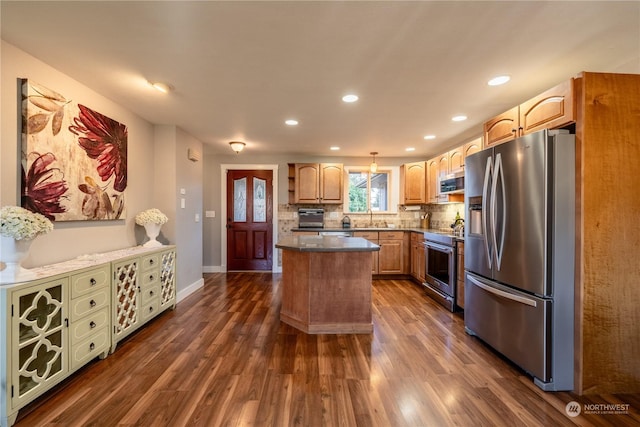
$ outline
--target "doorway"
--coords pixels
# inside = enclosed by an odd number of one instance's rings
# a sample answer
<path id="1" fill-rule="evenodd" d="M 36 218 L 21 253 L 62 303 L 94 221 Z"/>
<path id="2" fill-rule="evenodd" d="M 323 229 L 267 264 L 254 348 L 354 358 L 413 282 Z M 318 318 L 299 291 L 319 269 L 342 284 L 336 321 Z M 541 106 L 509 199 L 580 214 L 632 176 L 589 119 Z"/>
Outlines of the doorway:
<path id="1" fill-rule="evenodd" d="M 274 242 L 277 237 L 277 221 L 276 217 L 277 207 L 277 165 L 268 166 L 262 165 L 222 165 L 222 206 L 225 217 L 221 218 L 221 242 L 222 262 L 221 271 L 274 271 L 277 264 L 277 253 L 274 249 Z"/>

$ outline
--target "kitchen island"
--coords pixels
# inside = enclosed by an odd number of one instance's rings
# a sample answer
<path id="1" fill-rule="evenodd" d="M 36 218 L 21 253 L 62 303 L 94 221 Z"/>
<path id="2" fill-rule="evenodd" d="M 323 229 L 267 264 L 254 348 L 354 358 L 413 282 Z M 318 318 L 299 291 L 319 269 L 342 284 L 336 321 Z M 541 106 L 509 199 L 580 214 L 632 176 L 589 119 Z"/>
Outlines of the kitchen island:
<path id="1" fill-rule="evenodd" d="M 282 239 L 275 246 L 283 251 L 282 302 L 280 317 L 282 321 L 309 334 L 334 333 L 369 333 L 373 332 L 372 317 L 372 252 L 379 250 L 379 246 L 363 238 L 355 237 L 323 236 L 293 236 Z"/>

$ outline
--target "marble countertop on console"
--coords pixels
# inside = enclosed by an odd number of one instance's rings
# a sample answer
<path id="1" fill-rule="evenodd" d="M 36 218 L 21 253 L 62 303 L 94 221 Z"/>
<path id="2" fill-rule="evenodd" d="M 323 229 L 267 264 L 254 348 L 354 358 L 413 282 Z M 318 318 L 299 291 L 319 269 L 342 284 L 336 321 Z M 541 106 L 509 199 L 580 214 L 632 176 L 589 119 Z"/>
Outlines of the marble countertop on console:
<path id="1" fill-rule="evenodd" d="M 81 255 L 73 259 L 53 264 L 36 267 L 27 270 L 27 273 L 23 276 L 19 277 L 17 281 L 5 279 L 0 273 L 0 286 L 6 286 L 41 279 L 73 271 L 96 266 L 132 256 L 138 256 L 161 249 L 171 249 L 174 245 L 166 245 L 164 246 L 150 247 L 138 246 L 132 247 L 101 253 L 87 254 Z"/>

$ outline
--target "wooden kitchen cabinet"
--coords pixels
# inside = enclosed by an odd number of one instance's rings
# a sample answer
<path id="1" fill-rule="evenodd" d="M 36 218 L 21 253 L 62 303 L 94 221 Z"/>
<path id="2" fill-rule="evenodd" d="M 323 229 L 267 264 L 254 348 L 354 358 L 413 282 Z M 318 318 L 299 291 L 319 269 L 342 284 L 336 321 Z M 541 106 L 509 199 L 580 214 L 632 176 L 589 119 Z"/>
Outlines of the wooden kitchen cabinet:
<path id="1" fill-rule="evenodd" d="M 463 168 L 464 166 L 464 162 L 466 162 L 466 158 L 470 155 L 471 155 L 480 151 L 482 151 L 483 147 L 483 143 L 482 138 L 478 138 L 464 144 L 463 149 Z"/>
<path id="2" fill-rule="evenodd" d="M 426 265 L 424 241 L 424 233 L 420 232 L 411 232 L 410 242 L 411 248 L 411 277 L 420 284 L 425 283 L 425 273 Z"/>
<path id="3" fill-rule="evenodd" d="M 356 237 L 361 237 L 375 244 L 379 244 L 378 237 L 379 239 L 379 233 L 376 231 L 354 231 L 353 236 Z M 372 274 L 379 274 L 378 265 L 379 255 L 379 251 L 373 251 L 372 254 L 373 261 L 372 264 Z"/>
<path id="4" fill-rule="evenodd" d="M 380 246 L 380 251 L 372 252 L 373 260 L 372 274 L 380 275 L 393 274 L 408 274 L 410 258 L 409 253 L 409 235 L 403 231 L 370 231 L 354 231 L 353 236 L 364 238 Z"/>
<path id="5" fill-rule="evenodd" d="M 445 176 L 451 172 L 450 157 L 450 153 L 454 153 L 457 162 L 464 161 L 460 157 L 462 153 L 462 146 L 458 149 L 456 149 L 429 160 L 426 162 L 427 166 L 427 192 L 428 198 L 427 203 L 431 203 L 464 202 L 464 194 L 440 194 L 440 180 Z"/>
<path id="6" fill-rule="evenodd" d="M 519 107 L 517 106 L 513 108 L 497 116 L 496 116 L 484 123 L 484 143 L 485 147 L 491 147 L 511 140 L 518 136 L 519 120 Z"/>
<path id="7" fill-rule="evenodd" d="M 523 135 L 543 129 L 552 129 L 561 127 L 574 122 L 576 118 L 574 96 L 574 79 L 570 79 L 511 109 L 506 112 L 496 116 L 484 123 L 484 141 L 485 147 L 491 147 Z"/>
<path id="8" fill-rule="evenodd" d="M 456 290 L 456 303 L 458 307 L 464 309 L 464 283 L 465 279 L 464 262 L 464 242 L 458 240 L 456 244 L 457 253 Z"/>
<path id="9" fill-rule="evenodd" d="M 460 146 L 448 152 L 448 159 L 449 161 L 448 166 L 448 170 L 447 174 L 462 172 L 464 171 L 464 146 Z"/>
<path id="10" fill-rule="evenodd" d="M 407 252 L 405 240 L 405 232 L 401 231 L 379 231 L 379 243 L 380 248 L 378 262 L 378 274 L 407 274 Z"/>
<path id="11" fill-rule="evenodd" d="M 308 203 L 341 204 L 343 201 L 343 165 L 336 163 L 297 163 L 295 164 L 289 164 L 289 198 L 290 203 Z"/>
<path id="12" fill-rule="evenodd" d="M 438 199 L 439 191 L 439 158 L 434 158 L 426 161 L 427 169 L 427 203 L 437 203 Z"/>
<path id="13" fill-rule="evenodd" d="M 427 181 L 426 170 L 426 162 L 424 161 L 403 164 L 400 169 L 401 191 L 401 203 L 405 205 L 423 204 L 427 202 L 427 196 L 426 185 Z"/>

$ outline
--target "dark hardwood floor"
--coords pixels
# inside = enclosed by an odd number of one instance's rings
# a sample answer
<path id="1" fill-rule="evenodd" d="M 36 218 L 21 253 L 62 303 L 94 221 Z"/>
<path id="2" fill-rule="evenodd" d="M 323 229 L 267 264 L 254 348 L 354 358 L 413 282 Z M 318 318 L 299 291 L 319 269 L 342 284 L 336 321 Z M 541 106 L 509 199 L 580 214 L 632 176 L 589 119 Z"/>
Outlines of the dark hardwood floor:
<path id="1" fill-rule="evenodd" d="M 50 393 L 21 411 L 16 426 L 401 426 L 640 426 L 640 396 L 636 394 L 580 397 L 570 393 L 544 393 L 534 385 L 529 377 L 465 332 L 461 314 L 451 314 L 427 298 L 419 286 L 404 280 L 374 280 L 374 333 L 361 335 L 307 335 L 279 321 L 281 276 L 264 273 L 205 274 L 205 289 L 197 292 L 120 344 L 111 356 L 93 362 Z M 624 414 L 602 414 L 605 403 L 629 405 Z M 581 404 L 582 413 L 573 419 L 567 416 L 564 409 L 571 400 Z"/>

